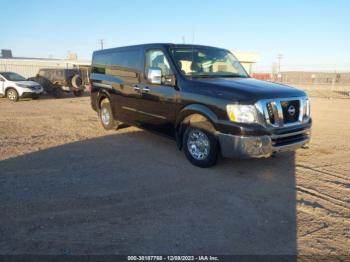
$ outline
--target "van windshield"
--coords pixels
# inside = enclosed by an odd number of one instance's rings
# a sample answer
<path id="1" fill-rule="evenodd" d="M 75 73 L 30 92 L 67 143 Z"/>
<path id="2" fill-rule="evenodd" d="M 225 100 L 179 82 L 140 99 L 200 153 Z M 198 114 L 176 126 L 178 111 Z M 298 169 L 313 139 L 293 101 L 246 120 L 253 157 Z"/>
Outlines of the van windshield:
<path id="1" fill-rule="evenodd" d="M 20 75 L 15 73 L 9 72 L 5 72 L 7 73 L 2 73 L 2 76 L 8 80 L 11 81 L 26 81 L 26 79 Z"/>
<path id="2" fill-rule="evenodd" d="M 227 77 L 240 77 L 245 78 L 249 77 L 248 75 L 240 63 L 231 53 L 227 51 L 222 49 L 210 48 L 171 48 L 171 55 L 172 55 L 176 65 L 184 75 L 193 77 L 204 78 Z"/>

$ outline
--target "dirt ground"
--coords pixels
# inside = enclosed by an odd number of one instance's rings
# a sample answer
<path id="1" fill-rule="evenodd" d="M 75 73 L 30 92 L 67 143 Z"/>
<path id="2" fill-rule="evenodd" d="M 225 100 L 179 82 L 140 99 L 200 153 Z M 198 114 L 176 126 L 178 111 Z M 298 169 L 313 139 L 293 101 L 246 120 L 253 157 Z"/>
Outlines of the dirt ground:
<path id="1" fill-rule="evenodd" d="M 7 254 L 236 254 L 287 254 L 350 255 L 350 99 L 311 98 L 313 122 L 312 141 L 308 150 L 301 149 L 295 153 L 284 153 L 268 159 L 250 160 L 222 160 L 212 169 L 199 169 L 189 164 L 182 152 L 177 150 L 174 141 L 134 127 L 108 132 L 103 130 L 94 111 L 90 108 L 89 97 L 76 98 L 70 97 L 58 100 L 45 97 L 41 100 L 12 103 L 0 98 L 0 254 Z"/>

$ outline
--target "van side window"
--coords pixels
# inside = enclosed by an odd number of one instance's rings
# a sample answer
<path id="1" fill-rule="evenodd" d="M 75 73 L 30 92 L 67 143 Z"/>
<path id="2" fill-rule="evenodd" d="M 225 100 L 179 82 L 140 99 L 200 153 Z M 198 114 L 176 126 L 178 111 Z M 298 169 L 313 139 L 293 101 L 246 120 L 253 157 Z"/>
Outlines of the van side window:
<path id="1" fill-rule="evenodd" d="M 94 73 L 105 74 L 107 68 L 115 67 L 119 67 L 132 70 L 133 71 L 141 71 L 143 67 L 142 64 L 142 54 L 140 50 L 123 50 L 119 51 L 108 51 L 110 52 L 100 54 L 98 53 L 93 55 L 93 61 L 92 72 Z"/>
<path id="2" fill-rule="evenodd" d="M 105 70 L 107 65 L 109 64 L 107 60 L 108 60 L 107 54 L 94 54 L 93 57 L 92 73 L 103 74 L 105 74 Z"/>
<path id="3" fill-rule="evenodd" d="M 168 76 L 172 74 L 172 72 L 168 61 L 163 51 L 159 50 L 151 50 L 146 53 L 146 59 L 145 72 L 147 76 L 147 72 L 150 67 L 159 68 L 160 68 L 163 76 Z"/>
<path id="4" fill-rule="evenodd" d="M 135 69 L 141 69 L 141 62 L 140 64 L 141 58 L 141 52 L 138 50 L 130 50 L 126 51 L 121 51 L 111 54 L 111 65 L 114 66 L 118 66 L 126 68 Z"/>

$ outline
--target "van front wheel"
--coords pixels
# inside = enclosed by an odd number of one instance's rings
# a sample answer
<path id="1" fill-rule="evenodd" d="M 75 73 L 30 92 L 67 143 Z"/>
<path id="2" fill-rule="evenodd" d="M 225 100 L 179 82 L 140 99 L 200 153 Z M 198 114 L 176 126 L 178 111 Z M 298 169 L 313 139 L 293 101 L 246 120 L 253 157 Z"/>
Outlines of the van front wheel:
<path id="1" fill-rule="evenodd" d="M 107 99 L 102 100 L 100 107 L 99 114 L 100 120 L 103 127 L 107 130 L 116 130 L 118 127 L 118 122 L 115 120 L 114 119 L 111 108 L 109 99 L 105 98 Z"/>
<path id="2" fill-rule="evenodd" d="M 201 128 L 189 126 L 185 132 L 183 138 L 183 146 L 184 152 L 186 156 L 191 163 L 195 165 L 203 168 L 210 167 L 216 164 L 218 158 L 219 150 L 217 141 L 215 137 L 211 132 Z"/>

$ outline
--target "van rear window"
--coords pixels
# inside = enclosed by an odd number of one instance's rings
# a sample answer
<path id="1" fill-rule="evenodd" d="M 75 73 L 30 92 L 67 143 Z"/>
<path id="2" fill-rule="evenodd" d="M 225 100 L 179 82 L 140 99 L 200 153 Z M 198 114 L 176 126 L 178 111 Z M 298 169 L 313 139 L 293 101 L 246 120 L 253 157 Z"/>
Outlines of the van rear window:
<path id="1" fill-rule="evenodd" d="M 104 53 L 98 53 L 94 55 L 93 60 L 93 67 L 96 68 L 100 68 L 100 66 L 106 67 L 113 66 L 132 69 L 142 70 L 142 58 L 140 50 L 132 50 L 128 51 L 119 51 Z"/>

